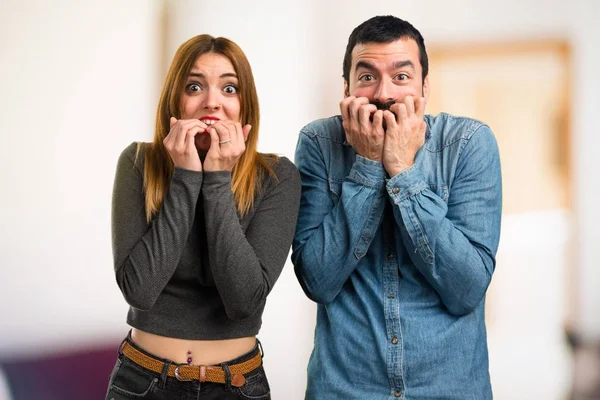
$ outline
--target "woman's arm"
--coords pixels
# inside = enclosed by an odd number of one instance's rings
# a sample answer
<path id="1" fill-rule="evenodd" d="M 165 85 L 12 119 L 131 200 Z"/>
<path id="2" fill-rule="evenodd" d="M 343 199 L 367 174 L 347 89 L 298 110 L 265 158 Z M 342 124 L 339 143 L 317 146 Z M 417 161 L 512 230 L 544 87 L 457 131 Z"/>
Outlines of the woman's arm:
<path id="1" fill-rule="evenodd" d="M 300 182 L 297 168 L 286 158 L 280 158 L 275 170 L 278 181 L 263 186 L 264 194 L 259 203 L 255 205 L 253 217 L 245 233 L 243 232 L 236 209 L 231 188 L 231 173 L 227 171 L 217 171 L 205 172 L 202 193 L 203 197 L 210 267 L 218 290 L 223 301 L 227 315 L 233 320 L 241 320 L 253 315 L 264 303 L 280 274 L 288 256 L 296 224 L 300 195 Z"/>
<path id="2" fill-rule="evenodd" d="M 143 187 L 143 158 L 141 152 L 136 162 L 136 151 L 137 143 L 133 143 L 124 150 L 119 159 L 114 183 L 112 203 L 112 238 L 114 265 L 117 283 L 126 300 L 132 307 L 143 310 L 151 309 L 159 295 L 171 278 L 178 265 L 195 217 L 196 204 L 201 187 L 203 177 L 201 171 L 192 171 L 176 167 L 162 206 L 149 225 L 146 221 L 145 198 Z"/>

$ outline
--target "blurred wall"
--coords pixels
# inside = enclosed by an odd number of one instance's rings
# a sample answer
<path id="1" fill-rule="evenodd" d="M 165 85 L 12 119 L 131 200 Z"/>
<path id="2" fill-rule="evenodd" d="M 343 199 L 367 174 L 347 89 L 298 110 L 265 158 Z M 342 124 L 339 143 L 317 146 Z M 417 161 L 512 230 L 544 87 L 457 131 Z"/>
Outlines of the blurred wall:
<path id="1" fill-rule="evenodd" d="M 595 76 L 600 67 L 600 34 L 596 21 L 600 14 L 600 6 L 591 0 L 575 0 L 569 7 L 559 0 L 425 1 L 385 0 L 367 3 L 354 0 L 308 1 L 185 1 L 107 0 L 83 3 L 75 1 L 10 0 L 0 3 L 0 103 L 3 115 L 0 121 L 0 180 L 4 182 L 0 204 L 0 356 L 52 352 L 73 344 L 116 341 L 126 333 L 126 305 L 114 281 L 110 243 L 110 202 L 114 170 L 119 152 L 132 141 L 151 139 L 155 108 L 164 74 L 177 46 L 191 36 L 203 32 L 230 37 L 245 50 L 255 73 L 262 111 L 260 150 L 293 157 L 298 130 L 311 120 L 336 113 L 342 93 L 341 64 L 347 38 L 353 27 L 374 14 L 394 14 L 410 21 L 423 33 L 428 44 L 469 41 L 567 38 L 573 45 L 573 192 L 575 219 L 568 215 L 551 225 L 556 229 L 570 229 L 570 221 L 574 221 L 579 313 L 576 325 L 588 335 L 600 337 L 600 257 L 593 246 L 600 235 L 600 191 L 597 182 L 599 137 L 596 133 L 596 115 L 600 105 L 600 82 Z M 265 361 L 275 398 L 301 398 L 305 382 L 305 367 L 311 349 L 315 306 L 303 296 L 289 263 L 268 300 L 260 336 L 265 345 Z M 531 230 L 519 230 L 517 221 L 502 232 L 514 242 Z M 544 273 L 544 259 L 529 255 L 533 269 Z M 508 394 L 509 381 L 497 376 L 495 389 Z M 544 285 L 543 275 L 531 287 L 532 291 Z M 502 162 L 519 162 L 504 157 Z"/>
<path id="2" fill-rule="evenodd" d="M 160 64 L 156 44 L 159 40 L 159 3 L 142 1 L 123 2 L 114 0 L 92 2 L 25 0 L 0 2 L 0 78 L 1 82 L 0 107 L 2 114 L 0 121 L 0 179 L 3 183 L 0 211 L 0 305 L 0 354 L 23 353 L 39 354 L 74 344 L 120 337 L 127 330 L 124 321 L 126 307 L 114 280 L 110 242 L 110 209 L 112 185 L 117 158 L 123 148 L 131 141 L 150 138 L 159 88 L 157 73 Z"/>

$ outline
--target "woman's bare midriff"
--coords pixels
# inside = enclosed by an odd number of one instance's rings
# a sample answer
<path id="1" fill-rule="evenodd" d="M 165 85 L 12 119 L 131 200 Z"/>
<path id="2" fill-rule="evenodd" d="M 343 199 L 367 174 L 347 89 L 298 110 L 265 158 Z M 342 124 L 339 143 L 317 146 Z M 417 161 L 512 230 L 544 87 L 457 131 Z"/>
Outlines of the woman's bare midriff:
<path id="1" fill-rule="evenodd" d="M 133 341 L 144 350 L 161 358 L 168 359 L 180 364 L 187 364 L 190 357 L 192 365 L 213 365 L 234 359 L 252 350 L 256 344 L 256 337 L 249 337 L 221 340 L 189 340 L 160 336 L 142 331 L 134 328 L 131 334 Z"/>

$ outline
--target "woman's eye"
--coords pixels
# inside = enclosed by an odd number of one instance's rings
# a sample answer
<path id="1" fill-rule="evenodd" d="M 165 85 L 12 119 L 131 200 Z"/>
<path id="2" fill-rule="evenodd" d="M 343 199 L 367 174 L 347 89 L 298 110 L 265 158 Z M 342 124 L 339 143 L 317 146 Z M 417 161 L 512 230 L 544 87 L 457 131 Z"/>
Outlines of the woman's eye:
<path id="1" fill-rule="evenodd" d="M 199 84 L 195 83 L 191 83 L 186 86 L 186 90 L 189 92 L 197 92 L 201 90 L 201 86 Z"/>
<path id="2" fill-rule="evenodd" d="M 226 85 L 223 90 L 224 90 L 225 93 L 229 94 L 233 94 L 237 93 L 237 88 L 233 85 Z"/>

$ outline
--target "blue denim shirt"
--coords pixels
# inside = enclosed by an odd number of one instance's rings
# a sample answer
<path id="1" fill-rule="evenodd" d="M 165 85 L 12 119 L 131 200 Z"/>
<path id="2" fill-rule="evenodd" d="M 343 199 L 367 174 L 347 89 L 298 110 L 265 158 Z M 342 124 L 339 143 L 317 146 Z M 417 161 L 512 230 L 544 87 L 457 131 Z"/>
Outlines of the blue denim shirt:
<path id="1" fill-rule="evenodd" d="M 302 197 L 292 256 L 298 279 L 307 296 L 318 303 L 314 348 L 308 366 L 307 399 L 438 399 L 483 400 L 492 398 L 484 317 L 484 297 L 493 273 L 500 231 L 501 207 L 501 173 L 497 144 L 489 127 L 476 120 L 442 114 L 424 117 L 427 124 L 426 142 L 418 152 L 413 166 L 390 179 L 382 164 L 359 156 L 347 142 L 339 115 L 316 121 L 301 129 L 295 160 L 302 179 Z"/>

